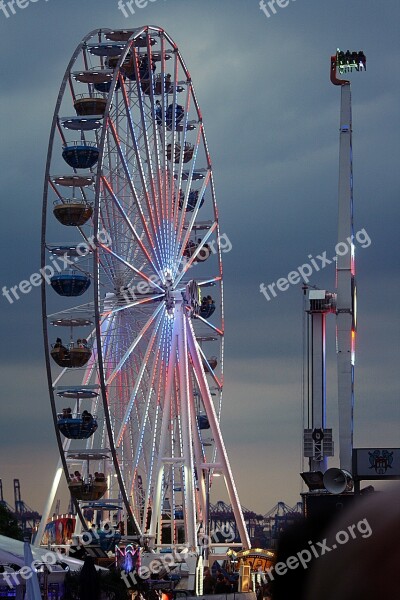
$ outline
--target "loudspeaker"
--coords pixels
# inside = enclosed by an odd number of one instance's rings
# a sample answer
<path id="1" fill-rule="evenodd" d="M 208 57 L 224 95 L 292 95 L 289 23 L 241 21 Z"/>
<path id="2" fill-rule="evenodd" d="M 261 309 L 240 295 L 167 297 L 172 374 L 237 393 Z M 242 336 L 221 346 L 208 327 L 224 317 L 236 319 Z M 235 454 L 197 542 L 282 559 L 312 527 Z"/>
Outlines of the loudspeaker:
<path id="1" fill-rule="evenodd" d="M 351 491 L 353 487 L 353 482 L 351 474 L 347 471 L 336 468 L 330 468 L 324 473 L 323 478 L 323 483 L 326 490 L 331 493 L 336 495 L 342 493 Z"/>

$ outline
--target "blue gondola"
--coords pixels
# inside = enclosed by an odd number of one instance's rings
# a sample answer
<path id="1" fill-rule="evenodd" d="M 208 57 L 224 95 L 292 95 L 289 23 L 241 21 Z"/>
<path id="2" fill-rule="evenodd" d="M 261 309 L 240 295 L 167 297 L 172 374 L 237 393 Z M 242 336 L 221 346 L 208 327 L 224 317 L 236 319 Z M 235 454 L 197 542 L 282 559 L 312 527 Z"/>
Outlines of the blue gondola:
<path id="1" fill-rule="evenodd" d="M 207 416 L 205 415 L 198 415 L 197 417 L 198 425 L 200 430 L 205 430 L 210 429 L 210 424 Z"/>
<path id="2" fill-rule="evenodd" d="M 120 543 L 121 537 L 121 533 L 114 530 L 111 535 L 111 531 L 105 531 L 102 529 L 96 531 L 95 538 L 98 538 L 98 542 L 101 548 L 104 552 L 115 551 L 115 545 Z"/>
<path id="3" fill-rule="evenodd" d="M 133 62 L 132 57 L 128 56 L 121 66 L 121 73 L 129 79 L 133 81 L 136 80 L 136 76 Z M 138 64 L 139 74 L 141 80 L 150 80 L 150 75 L 149 64 L 147 56 L 142 57 L 144 58 L 139 58 Z M 154 74 L 156 67 L 154 60 L 151 63 L 151 69 Z M 115 68 L 116 64 L 115 66 L 111 60 L 109 60 L 109 66 L 113 65 L 111 68 Z"/>
<path id="4" fill-rule="evenodd" d="M 189 192 L 188 201 L 186 207 L 186 212 L 193 212 L 195 208 L 198 201 L 199 192 L 196 190 L 192 190 Z M 182 209 L 183 205 L 183 200 L 182 195 L 179 200 L 179 208 Z M 201 208 L 204 203 L 204 195 L 203 195 L 200 201 L 199 208 Z"/>
<path id="5" fill-rule="evenodd" d="M 110 90 L 112 83 L 113 82 L 100 82 L 94 84 L 94 88 L 99 92 L 104 93 L 108 93 Z M 119 90 L 121 86 L 120 81 L 118 80 L 116 85 L 115 90 Z"/>
<path id="6" fill-rule="evenodd" d="M 175 128 L 179 127 L 178 126 L 181 122 L 184 116 L 184 110 L 183 106 L 177 104 L 175 108 Z M 172 104 L 168 106 L 166 113 L 166 126 L 168 130 L 172 130 L 173 126 L 173 104 Z"/>
<path id="7" fill-rule="evenodd" d="M 61 415 L 58 415 L 58 420 L 57 425 L 60 432 L 68 439 L 86 439 L 92 436 L 98 427 L 97 420 L 93 417 L 84 417 L 77 415 L 71 418 L 65 418 Z"/>
<path id="8" fill-rule="evenodd" d="M 61 274 L 53 276 L 50 281 L 52 287 L 60 296 L 80 296 L 88 289 L 91 283 L 90 277 L 86 275 L 70 273 L 72 274 Z"/>
<path id="9" fill-rule="evenodd" d="M 75 169 L 87 169 L 93 167 L 97 163 L 99 156 L 99 151 L 97 147 L 87 144 L 77 145 L 65 145 L 62 153 L 62 157 L 69 166 Z"/>

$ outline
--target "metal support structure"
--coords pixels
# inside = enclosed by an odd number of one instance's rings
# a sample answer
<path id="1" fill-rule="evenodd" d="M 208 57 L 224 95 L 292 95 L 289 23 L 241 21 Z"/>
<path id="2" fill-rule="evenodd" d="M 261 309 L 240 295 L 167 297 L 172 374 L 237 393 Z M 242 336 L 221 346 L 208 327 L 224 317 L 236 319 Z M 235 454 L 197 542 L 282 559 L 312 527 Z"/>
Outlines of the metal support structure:
<path id="1" fill-rule="evenodd" d="M 204 552 L 200 542 L 207 530 L 207 502 L 206 467 L 211 481 L 220 462 L 245 548 L 250 545 L 219 426 L 222 399 L 224 333 L 223 278 L 218 213 L 211 162 L 202 116 L 189 72 L 174 41 L 159 27 L 147 26 L 130 30 L 101 29 L 88 34 L 77 47 L 66 70 L 54 112 L 45 173 L 42 228 L 42 265 L 46 266 L 48 253 L 57 252 L 51 241 L 55 216 L 60 226 L 75 226 L 92 250 L 82 258 L 76 245 L 67 251 L 79 261 L 83 277 L 69 270 L 42 287 L 43 334 L 50 401 L 60 460 L 40 527 L 43 532 L 63 470 L 83 528 L 87 527 L 80 505 L 118 497 L 118 518 L 130 521 L 130 534 L 148 540 L 151 550 L 185 544 L 197 557 Z M 72 362 L 63 363 L 60 338 L 53 345 L 54 327 L 70 327 L 73 346 L 81 327 L 92 327 L 89 357 L 74 372 Z M 67 431 L 58 398 L 77 398 L 71 426 Z M 83 431 L 84 420 L 79 411 L 82 400 L 89 400 L 95 429 Z M 189 279 L 188 269 L 208 260 L 207 279 L 199 271 L 199 282 Z M 79 296 L 89 291 L 91 301 L 64 306 L 62 296 Z M 74 173 L 55 175 L 61 156 Z M 78 216 L 70 216 L 70 200 L 79 207 Z M 94 477 L 90 471 L 86 453 L 97 447 L 90 457 Z M 107 466 L 96 466 L 107 450 Z M 65 117 L 71 109 L 71 96 L 77 117 Z M 76 474 L 68 470 L 73 461 L 81 470 Z M 73 286 L 73 294 L 60 284 L 61 280 Z M 88 151 L 89 162 L 85 151 L 75 154 L 76 144 Z M 86 120 L 88 109 L 100 118 Z M 68 139 L 81 130 L 80 142 Z M 50 313 L 53 303 L 61 309 Z M 86 176 L 75 171 L 90 169 Z"/>
<path id="2" fill-rule="evenodd" d="M 184 461 L 183 465 L 184 475 L 183 479 L 184 485 L 184 505 L 186 513 L 186 538 L 189 548 L 197 548 L 196 529 L 196 506 L 194 484 L 194 464 L 192 430 L 192 420 L 196 418 L 195 415 L 191 414 L 189 398 L 189 388 L 190 384 L 186 332 L 186 323 L 182 305 L 177 308 L 176 318 L 179 322 L 178 344 L 179 354 L 180 405 L 181 415 L 182 440 L 184 456 Z"/>
<path id="3" fill-rule="evenodd" d="M 305 429 L 304 455 L 310 458 L 310 475 L 314 472 L 325 472 L 327 468 L 326 456 L 333 455 L 333 446 L 329 449 L 329 436 L 325 453 L 323 438 L 331 430 L 325 430 L 326 408 L 326 391 L 325 338 L 326 312 L 336 313 L 336 338 L 338 397 L 340 470 L 352 473 L 354 385 L 354 364 L 356 329 L 356 299 L 353 216 L 352 120 L 350 81 L 346 79 L 339 79 L 337 74 L 366 70 L 366 58 L 363 52 L 343 52 L 338 49 L 330 62 L 330 78 L 333 85 L 341 88 L 339 163 L 338 216 L 338 241 L 336 247 L 336 294 L 331 294 L 321 291 L 310 291 L 311 339 L 312 344 L 311 359 L 308 351 L 308 364 L 312 366 L 311 376 L 311 406 L 309 410 L 309 429 Z M 323 481 L 310 476 L 308 485 L 317 489 Z M 308 386 L 310 381 L 308 374 Z"/>
<path id="4" fill-rule="evenodd" d="M 197 348 L 192 324 L 188 320 L 187 327 L 188 346 L 196 373 L 200 375 L 198 383 L 202 394 L 204 403 L 217 451 L 218 460 L 219 460 L 230 500 L 241 539 L 244 549 L 250 549 L 250 542 L 236 488 L 227 453 L 224 445 L 219 423 L 215 409 L 205 377 L 204 371 L 202 367 L 199 353 Z"/>
<path id="5" fill-rule="evenodd" d="M 177 295 L 175 302 L 174 328 L 167 377 L 166 393 L 156 473 L 156 490 L 149 532 L 145 536 L 150 539 L 150 545 L 155 549 L 159 544 L 155 538 L 159 538 L 162 522 L 156 517 L 162 513 L 161 506 L 163 499 L 163 485 L 167 463 L 175 461 L 183 466 L 185 524 L 186 528 L 185 535 L 190 551 L 199 551 L 201 545 L 197 536 L 208 535 L 210 472 L 216 469 L 223 474 L 240 536 L 244 549 L 250 548 L 250 542 L 227 454 L 223 441 L 216 411 L 212 400 L 196 342 L 192 324 L 181 298 Z M 218 463 L 196 464 L 194 446 L 196 422 L 192 414 L 189 389 L 192 384 L 189 374 L 189 359 L 192 365 L 204 402 L 206 412 L 217 450 Z M 180 416 L 182 435 L 182 456 L 169 457 L 164 454 L 168 453 L 169 419 L 175 368 L 179 373 L 180 401 Z M 196 509 L 202 503 L 196 496 L 194 483 L 196 469 L 199 475 L 201 470 L 206 486 L 206 509 L 203 518 L 203 531 L 196 532 Z"/>
<path id="6" fill-rule="evenodd" d="M 325 290 L 311 289 L 309 293 L 309 307 L 307 311 L 307 344 L 308 378 L 307 385 L 309 393 L 308 402 L 308 426 L 305 430 L 304 441 L 304 456 L 309 458 L 309 464 L 310 472 L 325 472 L 327 468 L 327 456 L 333 456 L 332 429 L 326 429 L 326 315 L 335 311 L 335 295 Z"/>
<path id="7" fill-rule="evenodd" d="M 35 537 L 34 544 L 35 546 L 39 547 L 43 538 L 48 517 L 51 511 L 52 506 L 58 489 L 63 471 L 62 461 L 60 457 L 58 462 L 50 492 L 47 497 L 45 505 L 43 509 L 41 522 L 40 522 L 38 530 Z"/>
<path id="8" fill-rule="evenodd" d="M 326 336 L 326 314 L 322 312 L 311 314 L 312 342 L 312 429 L 324 430 L 326 426 L 326 346 L 325 342 Z M 322 454 L 310 459 L 310 471 L 325 471 L 327 467 L 327 458 Z"/>
<path id="9" fill-rule="evenodd" d="M 351 472 L 353 441 L 354 372 L 353 349 L 355 333 L 353 326 L 354 318 L 353 311 L 355 287 L 354 278 L 353 182 L 352 165 L 352 127 L 350 82 L 345 82 L 341 88 L 339 174 L 338 231 L 338 237 L 336 271 L 337 303 L 336 308 L 337 342 L 338 394 L 339 424 L 339 440 L 340 468 Z M 346 245 L 348 252 L 343 252 Z"/>

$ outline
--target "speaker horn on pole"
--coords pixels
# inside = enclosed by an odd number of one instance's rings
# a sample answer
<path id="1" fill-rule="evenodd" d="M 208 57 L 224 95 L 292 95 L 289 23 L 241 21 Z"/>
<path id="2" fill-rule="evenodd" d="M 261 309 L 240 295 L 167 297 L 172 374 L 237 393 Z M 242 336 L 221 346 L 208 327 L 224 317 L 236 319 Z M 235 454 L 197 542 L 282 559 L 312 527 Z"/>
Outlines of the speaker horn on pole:
<path id="1" fill-rule="evenodd" d="M 340 494 L 344 492 L 350 492 L 353 488 L 353 482 L 352 475 L 348 471 L 337 468 L 330 468 L 324 473 L 323 478 L 323 483 L 326 490 L 333 494 Z"/>

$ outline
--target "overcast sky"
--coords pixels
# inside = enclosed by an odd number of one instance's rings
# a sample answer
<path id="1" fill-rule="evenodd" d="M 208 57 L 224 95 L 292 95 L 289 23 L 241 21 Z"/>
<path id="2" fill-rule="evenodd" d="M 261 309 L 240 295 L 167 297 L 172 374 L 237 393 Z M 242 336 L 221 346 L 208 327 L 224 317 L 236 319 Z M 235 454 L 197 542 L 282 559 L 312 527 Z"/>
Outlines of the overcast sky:
<path id="1" fill-rule="evenodd" d="M 396 0 L 292 0 L 268 17 L 260 10 L 258 0 L 154 0 L 125 19 L 115 0 L 27 0 L 26 8 L 0 14 L 2 48 L 0 101 L 1 119 L 1 286 L 11 287 L 38 270 L 40 261 L 40 236 L 43 181 L 51 119 L 64 70 L 78 42 L 87 32 L 100 27 L 127 28 L 150 24 L 162 26 L 177 43 L 192 76 L 204 118 L 212 160 L 222 228 L 233 244 L 232 251 L 224 255 L 226 326 L 226 379 L 222 427 L 242 505 L 265 514 L 280 499 L 293 506 L 299 500 L 301 455 L 302 292 L 297 284 L 268 302 L 259 291 L 260 282 L 272 283 L 323 251 L 333 257 L 336 240 L 340 89 L 329 82 L 330 57 L 336 49 L 365 50 L 369 70 L 352 75 L 355 231 L 365 228 L 372 243 L 366 248 L 356 247 L 358 292 L 358 334 L 356 368 L 355 446 L 400 446 L 399 347 L 399 35 L 400 3 Z M 0 295 L 2 333 L 1 337 L 0 472 L 7 500 L 12 503 L 12 478 L 21 479 L 23 499 L 36 510 L 41 511 L 58 457 L 50 412 L 41 335 L 40 289 L 36 289 L 12 304 Z M 328 381 L 329 425 L 337 429 L 334 317 L 328 329 Z M 311 284 L 333 290 L 336 275 L 332 266 L 312 276 Z M 66 511 L 68 500 L 64 496 L 61 506 Z M 212 501 L 219 500 L 214 489 Z"/>

